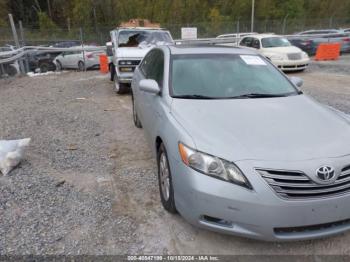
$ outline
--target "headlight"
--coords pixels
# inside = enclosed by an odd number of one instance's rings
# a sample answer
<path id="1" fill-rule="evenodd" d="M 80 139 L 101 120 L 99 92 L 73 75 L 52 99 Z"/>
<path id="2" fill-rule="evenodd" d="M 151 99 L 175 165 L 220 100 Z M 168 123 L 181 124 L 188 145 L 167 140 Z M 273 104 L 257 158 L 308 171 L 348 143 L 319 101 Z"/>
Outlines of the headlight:
<path id="1" fill-rule="evenodd" d="M 182 160 L 184 164 L 195 170 L 204 174 L 210 176 L 229 182 L 242 186 L 249 189 L 253 189 L 251 185 L 247 179 L 236 165 L 232 163 L 214 156 L 209 155 L 205 153 L 200 152 L 190 148 L 179 142 L 179 152 Z"/>
<path id="2" fill-rule="evenodd" d="M 306 52 L 302 52 L 302 58 L 304 59 L 309 58 L 308 54 Z"/>
<path id="3" fill-rule="evenodd" d="M 284 57 L 280 55 L 270 55 L 272 56 L 267 56 L 269 59 L 274 60 L 284 60 Z"/>
<path id="4" fill-rule="evenodd" d="M 117 63 L 120 65 L 137 65 L 139 62 L 135 60 L 121 60 Z"/>

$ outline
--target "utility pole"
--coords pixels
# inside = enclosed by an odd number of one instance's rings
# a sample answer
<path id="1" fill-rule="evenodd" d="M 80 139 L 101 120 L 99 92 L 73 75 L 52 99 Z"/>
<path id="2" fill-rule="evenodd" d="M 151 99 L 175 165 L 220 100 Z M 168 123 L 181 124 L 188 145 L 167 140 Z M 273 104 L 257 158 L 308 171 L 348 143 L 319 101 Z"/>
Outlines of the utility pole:
<path id="1" fill-rule="evenodd" d="M 20 47 L 20 46 L 17 33 L 15 25 L 13 19 L 12 14 L 8 14 L 13 35 L 16 47 L 18 50 Z M 22 59 L 20 57 L 18 60 L 20 68 L 21 73 L 25 73 L 25 70 Z"/>
<path id="2" fill-rule="evenodd" d="M 252 0 L 252 4 L 251 15 L 251 32 L 255 31 L 254 30 L 254 18 L 255 4 L 255 0 Z"/>
<path id="3" fill-rule="evenodd" d="M 25 40 L 23 27 L 22 22 L 20 19 L 19 24 L 20 34 L 22 46 L 25 46 Z M 25 58 L 25 68 L 26 72 L 29 72 L 29 67 L 28 56 L 26 53 Z"/>
<path id="4" fill-rule="evenodd" d="M 84 66 L 84 71 L 86 71 L 86 66 L 85 55 L 84 42 L 83 35 L 83 31 L 81 27 L 80 28 L 80 35 L 81 45 L 83 50 L 82 51 Z"/>
<path id="5" fill-rule="evenodd" d="M 50 18 L 52 19 L 51 7 L 50 0 L 47 0 L 48 13 Z"/>

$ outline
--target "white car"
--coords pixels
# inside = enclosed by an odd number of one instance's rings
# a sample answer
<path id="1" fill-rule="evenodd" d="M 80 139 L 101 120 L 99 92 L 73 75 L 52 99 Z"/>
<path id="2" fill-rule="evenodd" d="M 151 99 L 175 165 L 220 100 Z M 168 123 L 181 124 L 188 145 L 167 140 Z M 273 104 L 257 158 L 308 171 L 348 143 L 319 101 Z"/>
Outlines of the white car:
<path id="1" fill-rule="evenodd" d="M 242 32 L 244 33 L 239 33 L 227 34 L 223 34 L 216 37 L 217 38 L 240 38 L 250 35 L 254 35 L 259 33 L 253 32 Z"/>
<path id="2" fill-rule="evenodd" d="M 239 43 L 239 46 L 253 49 L 270 60 L 273 64 L 279 68 L 284 71 L 300 71 L 305 70 L 308 66 L 310 59 L 306 52 L 303 51 L 299 48 L 294 46 L 284 37 L 272 34 L 256 34 L 243 37 Z"/>
<path id="3" fill-rule="evenodd" d="M 104 54 L 104 51 L 75 51 L 76 47 L 72 47 L 73 51 L 66 51 L 57 56 L 54 60 L 54 64 L 55 63 L 58 70 L 65 69 L 63 68 L 76 69 L 82 71 L 86 69 L 99 68 L 99 55 Z M 84 48 L 96 47 L 94 46 L 84 46 Z"/>

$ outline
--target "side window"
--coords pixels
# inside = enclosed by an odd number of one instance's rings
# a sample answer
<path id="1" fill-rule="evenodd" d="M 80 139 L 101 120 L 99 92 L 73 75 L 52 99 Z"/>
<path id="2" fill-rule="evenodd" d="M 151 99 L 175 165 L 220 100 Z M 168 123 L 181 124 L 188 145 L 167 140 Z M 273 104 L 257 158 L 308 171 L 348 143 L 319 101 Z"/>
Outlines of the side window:
<path id="1" fill-rule="evenodd" d="M 252 47 L 252 38 L 251 37 L 247 37 L 245 38 L 241 41 L 241 45 L 248 47 Z"/>
<path id="2" fill-rule="evenodd" d="M 164 68 L 164 55 L 162 51 L 160 50 L 152 50 L 145 58 L 142 63 L 140 67 L 140 69 L 147 79 L 152 79 L 156 81 L 157 81 L 158 85 L 162 86 L 163 82 Z"/>
<path id="3" fill-rule="evenodd" d="M 147 78 L 152 79 L 154 79 L 158 84 L 161 87 L 163 83 L 164 65 L 164 55 L 162 51 L 160 50 L 155 50 L 154 60 L 152 62 L 153 64 L 150 71 L 148 76 L 147 77 Z"/>
<path id="4" fill-rule="evenodd" d="M 260 49 L 260 43 L 259 39 L 253 38 L 252 45 L 253 48 Z"/>
<path id="5" fill-rule="evenodd" d="M 243 38 L 240 43 L 240 45 L 245 46 L 246 46 L 246 39 L 248 38 Z"/>
<path id="6" fill-rule="evenodd" d="M 149 73 L 152 67 L 152 63 L 154 59 L 155 54 L 155 50 L 152 50 L 145 56 L 141 64 L 140 65 L 140 70 L 147 79 L 149 74 Z"/>

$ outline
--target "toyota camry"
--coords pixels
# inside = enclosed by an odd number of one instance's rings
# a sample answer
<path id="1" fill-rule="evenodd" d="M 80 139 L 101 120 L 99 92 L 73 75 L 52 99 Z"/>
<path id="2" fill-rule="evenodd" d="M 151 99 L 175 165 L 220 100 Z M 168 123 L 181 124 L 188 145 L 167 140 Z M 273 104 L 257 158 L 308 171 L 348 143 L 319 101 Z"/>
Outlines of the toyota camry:
<path id="1" fill-rule="evenodd" d="M 179 212 L 190 223 L 210 230 L 264 240 L 277 241 L 308 239 L 329 236 L 350 229 L 350 120 L 349 116 L 333 108 L 321 104 L 299 90 L 303 80 L 299 78 L 286 76 L 268 60 L 250 50 L 240 48 L 179 46 L 161 46 L 151 50 L 136 69 L 132 82 L 133 117 L 136 126 L 144 129 L 146 137 L 157 160 L 160 197 L 164 208 L 171 213 Z"/>

